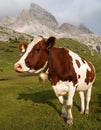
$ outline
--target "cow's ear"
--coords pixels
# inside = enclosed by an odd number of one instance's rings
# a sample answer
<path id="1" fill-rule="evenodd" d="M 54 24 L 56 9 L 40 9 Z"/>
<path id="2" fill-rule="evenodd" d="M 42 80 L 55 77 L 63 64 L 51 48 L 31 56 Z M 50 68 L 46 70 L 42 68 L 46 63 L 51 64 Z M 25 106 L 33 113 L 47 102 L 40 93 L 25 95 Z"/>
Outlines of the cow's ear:
<path id="1" fill-rule="evenodd" d="M 20 43 L 19 46 L 19 50 L 23 53 L 25 53 L 27 48 L 27 44 L 25 43 Z"/>
<path id="2" fill-rule="evenodd" d="M 48 38 L 46 42 L 47 46 L 48 49 L 52 47 L 53 46 L 54 46 L 56 38 L 52 36 Z"/>

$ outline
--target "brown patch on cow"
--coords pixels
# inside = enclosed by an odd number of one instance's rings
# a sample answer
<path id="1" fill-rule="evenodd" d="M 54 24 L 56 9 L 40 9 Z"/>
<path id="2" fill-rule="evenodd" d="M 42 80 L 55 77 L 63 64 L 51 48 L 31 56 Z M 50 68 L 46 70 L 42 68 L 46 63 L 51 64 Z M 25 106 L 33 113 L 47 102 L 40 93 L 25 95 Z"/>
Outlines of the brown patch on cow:
<path id="1" fill-rule="evenodd" d="M 81 59 L 84 64 L 85 64 L 85 59 L 83 58 Z"/>
<path id="2" fill-rule="evenodd" d="M 67 105 L 67 108 L 70 109 L 72 108 L 72 105 Z"/>
<path id="3" fill-rule="evenodd" d="M 76 87 L 76 89 L 77 91 L 78 86 L 79 85 L 74 86 Z M 76 92 L 76 91 L 75 91 L 75 92 Z"/>
<path id="4" fill-rule="evenodd" d="M 80 75 L 78 75 L 78 80 L 80 77 Z"/>
<path id="5" fill-rule="evenodd" d="M 79 61 L 77 60 L 76 59 L 76 63 L 78 67 L 79 69 L 81 65 Z"/>
<path id="6" fill-rule="evenodd" d="M 95 71 L 93 66 L 90 62 L 86 61 L 91 70 L 89 71 L 87 68 L 85 83 L 86 81 L 87 85 L 91 82 L 93 82 L 95 75 Z"/>
<path id="7" fill-rule="evenodd" d="M 50 81 L 51 81 L 53 85 L 57 85 L 56 84 L 59 80 L 73 82 L 73 84 L 74 86 L 77 82 L 77 75 L 74 68 L 73 67 L 72 57 L 69 55 L 69 51 L 63 48 L 58 48 L 52 47 L 50 51 L 51 55 L 51 62 L 49 68 L 49 73 Z"/>

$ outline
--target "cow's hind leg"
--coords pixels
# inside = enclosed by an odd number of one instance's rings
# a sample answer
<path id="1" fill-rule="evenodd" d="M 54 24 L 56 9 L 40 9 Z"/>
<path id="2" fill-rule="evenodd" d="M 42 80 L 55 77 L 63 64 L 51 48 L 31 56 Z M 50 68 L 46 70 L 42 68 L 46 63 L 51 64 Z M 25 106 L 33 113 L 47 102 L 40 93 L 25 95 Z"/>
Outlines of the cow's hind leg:
<path id="1" fill-rule="evenodd" d="M 58 96 L 58 98 L 60 102 L 62 105 L 62 110 L 61 117 L 63 118 L 67 118 L 67 113 L 65 107 L 65 101 L 63 97 L 64 96 Z"/>
<path id="2" fill-rule="evenodd" d="M 86 105 L 85 114 L 87 114 L 88 116 L 89 112 L 89 105 L 91 97 L 92 86 L 87 90 L 86 101 Z"/>
<path id="3" fill-rule="evenodd" d="M 80 113 L 83 114 L 84 114 L 85 108 L 85 103 L 84 92 L 82 91 L 79 92 L 80 96 L 81 104 L 81 109 Z"/>

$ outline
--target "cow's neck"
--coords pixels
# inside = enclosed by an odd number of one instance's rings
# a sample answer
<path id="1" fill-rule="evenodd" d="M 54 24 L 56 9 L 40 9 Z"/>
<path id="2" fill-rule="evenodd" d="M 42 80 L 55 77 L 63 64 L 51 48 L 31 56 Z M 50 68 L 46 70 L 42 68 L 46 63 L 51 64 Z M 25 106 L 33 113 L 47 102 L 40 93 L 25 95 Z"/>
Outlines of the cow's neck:
<path id="1" fill-rule="evenodd" d="M 48 54 L 47 58 L 48 56 L 47 60 L 48 58 L 46 66 L 45 67 L 41 73 L 40 72 L 39 79 L 40 81 L 44 82 L 48 80 L 48 72 L 51 61 L 51 52 L 50 49 L 46 50 L 47 52 L 47 56 Z"/>
<path id="2" fill-rule="evenodd" d="M 45 74 L 49 68 L 49 66 L 51 62 L 51 52 L 49 48 L 47 51 L 48 57 L 47 64 L 43 71 Z"/>

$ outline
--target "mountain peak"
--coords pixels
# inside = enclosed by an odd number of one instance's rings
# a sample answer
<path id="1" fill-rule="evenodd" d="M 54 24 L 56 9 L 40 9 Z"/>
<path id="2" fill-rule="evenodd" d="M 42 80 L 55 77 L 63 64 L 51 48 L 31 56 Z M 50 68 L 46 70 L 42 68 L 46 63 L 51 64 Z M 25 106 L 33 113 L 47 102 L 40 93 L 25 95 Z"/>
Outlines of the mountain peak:
<path id="1" fill-rule="evenodd" d="M 35 4 L 36 3 L 31 3 L 30 8 L 30 9 L 34 10 L 32 9 L 43 10 L 47 12 L 46 10 L 39 5 Z"/>
<path id="2" fill-rule="evenodd" d="M 34 3 L 31 3 L 29 11 L 30 14 L 33 19 L 37 19 L 37 21 L 41 22 L 41 24 L 49 27 L 54 28 L 58 26 L 58 23 L 54 16 L 50 13 L 48 12 L 40 6 Z"/>
<path id="3" fill-rule="evenodd" d="M 93 34 L 93 32 L 88 29 L 87 26 L 83 25 L 85 24 L 80 24 L 78 28 L 83 32 L 87 34 Z"/>

